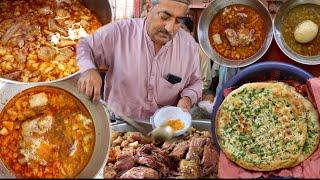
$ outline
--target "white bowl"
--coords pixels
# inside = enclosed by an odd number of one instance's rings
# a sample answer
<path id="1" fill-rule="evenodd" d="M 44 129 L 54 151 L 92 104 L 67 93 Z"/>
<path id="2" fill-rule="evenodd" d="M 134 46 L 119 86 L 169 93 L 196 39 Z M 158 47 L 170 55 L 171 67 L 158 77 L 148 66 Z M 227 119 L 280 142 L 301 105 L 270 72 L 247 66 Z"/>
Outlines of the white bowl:
<path id="1" fill-rule="evenodd" d="M 180 130 L 174 132 L 174 136 L 179 136 L 185 133 L 191 126 L 191 121 L 192 119 L 190 113 L 184 112 L 181 108 L 172 106 L 168 106 L 161 108 L 157 111 L 151 119 L 151 123 L 153 127 L 153 128 L 157 128 L 163 125 L 165 125 L 167 120 L 170 119 L 179 119 L 183 121 L 184 123 L 184 128 Z"/>

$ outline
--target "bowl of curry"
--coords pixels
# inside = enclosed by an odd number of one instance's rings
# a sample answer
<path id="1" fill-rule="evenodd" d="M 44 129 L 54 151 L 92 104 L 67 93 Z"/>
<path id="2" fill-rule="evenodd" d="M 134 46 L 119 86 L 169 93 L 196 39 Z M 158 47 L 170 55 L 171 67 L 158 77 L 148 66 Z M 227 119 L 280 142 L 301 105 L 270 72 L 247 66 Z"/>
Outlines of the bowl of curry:
<path id="1" fill-rule="evenodd" d="M 293 0 L 288 0 L 280 7 L 275 17 L 274 22 L 274 36 L 277 43 L 281 50 L 290 58 L 300 63 L 310 65 L 315 65 L 320 64 L 320 34 L 319 30 L 320 26 L 320 2 L 315 0 L 307 0 L 303 1 Z"/>
<path id="2" fill-rule="evenodd" d="M 106 162 L 107 152 L 110 140 L 110 134 L 108 118 L 101 105 L 94 106 L 87 100 L 76 92 L 70 84 L 66 83 L 55 83 L 49 86 L 24 86 L 6 85 L 2 88 L 6 91 L 1 100 L 4 104 L 1 105 L 0 123 L 0 171 L 6 171 L 5 177 L 29 178 L 93 178 L 99 172 Z"/>
<path id="3" fill-rule="evenodd" d="M 270 46 L 273 36 L 272 31 L 273 27 L 271 15 L 265 6 L 259 1 L 245 1 L 247 0 L 234 1 L 230 0 L 226 1 L 218 0 L 212 2 L 203 12 L 200 18 L 198 28 L 200 45 L 208 57 L 219 64 L 229 67 L 243 67 L 252 64 L 262 57 Z"/>

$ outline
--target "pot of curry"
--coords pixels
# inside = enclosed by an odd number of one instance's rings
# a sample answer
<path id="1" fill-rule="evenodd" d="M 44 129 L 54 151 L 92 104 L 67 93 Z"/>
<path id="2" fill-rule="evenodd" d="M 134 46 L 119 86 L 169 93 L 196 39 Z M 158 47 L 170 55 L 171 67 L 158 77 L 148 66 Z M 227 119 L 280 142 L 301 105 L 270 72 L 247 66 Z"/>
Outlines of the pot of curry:
<path id="1" fill-rule="evenodd" d="M 104 24 L 108 24 L 112 19 L 112 14 L 111 3 L 107 0 L 36 0 L 32 1 L 26 0 L 1 0 L 0 6 L 0 80 L 12 83 L 23 84 L 30 83 L 53 82 L 62 81 L 72 77 L 79 73 L 79 67 L 76 61 L 76 46 L 79 39 L 92 33 Z"/>
<path id="2" fill-rule="evenodd" d="M 198 36 L 201 47 L 208 57 L 219 64 L 229 67 L 243 67 L 252 64 L 262 57 L 268 49 L 271 43 L 273 36 L 272 30 L 273 25 L 271 15 L 263 3 L 258 0 L 241 0 L 237 1 L 233 0 L 215 0 L 203 11 L 199 21 L 198 30 Z"/>
<path id="3" fill-rule="evenodd" d="M 49 85 L 24 85 L 4 84 L 0 91 L 1 96 L 0 131 L 0 177 L 11 178 L 15 177 L 20 178 L 94 178 L 106 163 L 109 145 L 111 136 L 110 133 L 109 118 L 101 104 L 94 105 L 80 93 L 76 89 L 71 81 L 53 83 Z"/>

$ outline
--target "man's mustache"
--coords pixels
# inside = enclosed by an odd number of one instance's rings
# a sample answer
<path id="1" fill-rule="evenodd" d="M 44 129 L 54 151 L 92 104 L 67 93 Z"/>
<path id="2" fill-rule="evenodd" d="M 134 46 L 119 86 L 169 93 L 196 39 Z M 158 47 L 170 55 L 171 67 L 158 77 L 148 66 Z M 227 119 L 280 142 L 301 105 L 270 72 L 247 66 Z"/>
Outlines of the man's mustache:
<path id="1" fill-rule="evenodd" d="M 161 29 L 157 31 L 161 33 L 162 33 L 168 36 L 169 36 L 169 37 L 171 40 L 173 35 L 170 33 L 165 29 Z"/>

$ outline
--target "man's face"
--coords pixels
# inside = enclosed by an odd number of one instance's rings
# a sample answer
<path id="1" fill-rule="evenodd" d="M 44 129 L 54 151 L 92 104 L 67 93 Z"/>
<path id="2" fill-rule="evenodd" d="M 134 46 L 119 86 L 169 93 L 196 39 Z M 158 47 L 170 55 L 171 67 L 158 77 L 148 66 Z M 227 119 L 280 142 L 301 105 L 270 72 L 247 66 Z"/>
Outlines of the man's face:
<path id="1" fill-rule="evenodd" d="M 186 14 L 188 10 L 188 6 L 186 4 L 170 0 L 160 0 L 159 4 L 155 5 L 148 14 L 147 17 L 147 28 L 148 34 L 152 40 L 153 41 L 158 44 L 162 44 L 162 45 L 166 43 L 172 39 L 179 29 L 181 24 L 182 19 Z"/>

